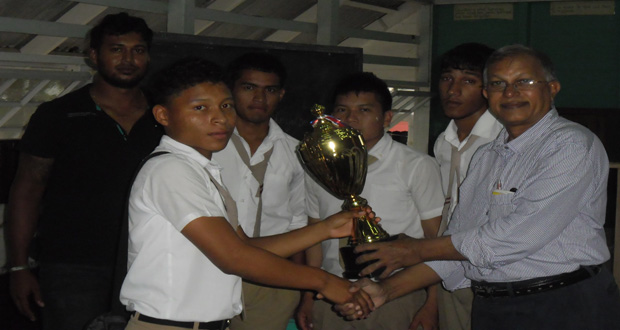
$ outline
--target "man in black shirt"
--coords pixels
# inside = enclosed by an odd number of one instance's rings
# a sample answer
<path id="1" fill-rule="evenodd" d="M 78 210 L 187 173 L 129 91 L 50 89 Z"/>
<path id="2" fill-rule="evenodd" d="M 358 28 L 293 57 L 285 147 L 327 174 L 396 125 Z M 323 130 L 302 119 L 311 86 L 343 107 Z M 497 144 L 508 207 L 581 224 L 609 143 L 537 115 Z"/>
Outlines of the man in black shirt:
<path id="1" fill-rule="evenodd" d="M 146 97 L 138 86 L 147 72 L 152 32 L 142 19 L 121 13 L 107 16 L 90 31 L 89 58 L 97 69 L 93 83 L 67 95 L 41 105 L 32 117 L 19 146 L 20 154 L 18 169 L 9 197 L 7 222 L 11 294 L 19 310 L 32 320 L 36 319 L 32 303 L 42 307 L 43 329 L 80 330 L 92 319 L 108 310 L 112 299 L 112 283 L 122 218 L 130 180 L 141 159 L 150 153 L 159 141 L 162 132 L 152 117 Z M 28 265 L 28 253 L 35 232 L 39 233 L 39 278 L 32 274 Z"/>

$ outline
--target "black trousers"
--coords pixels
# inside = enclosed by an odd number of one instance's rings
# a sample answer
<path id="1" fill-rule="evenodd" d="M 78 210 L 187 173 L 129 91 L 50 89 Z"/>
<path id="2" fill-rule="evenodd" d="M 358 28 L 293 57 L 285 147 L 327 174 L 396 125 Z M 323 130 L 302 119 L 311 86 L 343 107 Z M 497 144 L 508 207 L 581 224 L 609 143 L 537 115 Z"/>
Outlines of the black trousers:
<path id="1" fill-rule="evenodd" d="M 582 330 L 586 329 L 607 330 L 620 330 L 620 292 L 610 272 L 604 266 L 600 273 L 583 281 L 558 289 L 540 293 L 515 297 L 491 297 L 487 298 L 476 296 L 473 303 L 472 312 L 472 330 L 536 330 Z"/>
<path id="2" fill-rule="evenodd" d="M 109 311 L 113 276 L 111 267 L 84 265 L 58 264 L 50 264 L 40 263 L 39 281 L 45 306 L 42 310 L 42 316 L 43 330 L 82 330 L 84 326 L 98 316 Z"/>

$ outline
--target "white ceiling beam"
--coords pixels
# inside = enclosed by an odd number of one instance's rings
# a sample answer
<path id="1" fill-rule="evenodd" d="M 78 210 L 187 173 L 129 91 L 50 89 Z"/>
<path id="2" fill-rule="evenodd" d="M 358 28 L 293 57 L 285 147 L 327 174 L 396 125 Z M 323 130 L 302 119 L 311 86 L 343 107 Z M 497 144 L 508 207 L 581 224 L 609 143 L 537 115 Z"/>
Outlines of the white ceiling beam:
<path id="1" fill-rule="evenodd" d="M 142 12 L 146 12 L 162 14 L 166 14 L 168 11 L 168 4 L 165 2 L 149 0 L 73 0 L 71 1 L 87 4 L 99 5 L 101 6 L 140 11 Z"/>
<path id="2" fill-rule="evenodd" d="M 246 0 L 217 0 L 206 7 L 209 9 L 231 12 L 235 8 L 244 2 Z M 215 21 L 211 21 L 199 19 L 195 19 L 195 24 L 194 33 L 199 34 L 210 26 L 215 23 Z"/>
<path id="3" fill-rule="evenodd" d="M 9 32 L 50 36 L 75 37 L 83 37 L 90 27 L 81 25 L 41 21 L 37 20 L 14 18 L 4 17 L 0 17 L 0 32 Z"/>
<path id="4" fill-rule="evenodd" d="M 285 31 L 281 30 L 275 32 L 263 40 L 266 41 L 281 42 L 289 42 L 301 34 L 301 32 L 295 31 Z M 313 5 L 313 6 L 295 18 L 294 17 L 293 21 L 304 22 L 314 24 L 316 20 L 317 14 L 317 5 Z"/>
<path id="5" fill-rule="evenodd" d="M 56 80 L 68 81 L 79 80 L 86 81 L 92 79 L 92 74 L 89 72 L 80 72 L 62 71 L 40 70 L 14 69 L 0 69 L 0 78 L 9 79 L 34 79 L 41 80 L 39 79 Z"/>
<path id="6" fill-rule="evenodd" d="M 346 0 L 342 1 L 341 0 L 341 5 L 345 5 L 351 7 L 369 10 L 386 14 L 390 14 L 398 11 L 393 9 L 382 7 L 380 6 L 367 4 L 354 1 Z"/>
<path id="7" fill-rule="evenodd" d="M 17 81 L 17 79 L 12 78 L 3 82 L 0 86 L 0 95 L 4 93 L 13 83 Z"/>
<path id="8" fill-rule="evenodd" d="M 223 11 L 204 8 L 196 8 L 195 13 L 195 18 L 204 20 L 258 27 L 285 30 L 304 32 L 311 33 L 315 33 L 317 29 L 316 25 L 310 23 L 298 22 L 282 19 L 263 17 L 257 17 Z"/>
<path id="9" fill-rule="evenodd" d="M 433 23 L 432 19 L 433 15 L 433 5 L 424 5 L 420 7 L 419 34 L 419 44 L 418 48 L 419 68 L 416 79 L 418 81 L 426 82 L 428 86 L 430 86 L 431 80 L 432 52 L 432 41 Z"/>
<path id="10" fill-rule="evenodd" d="M 325 0 L 318 0 L 316 21 L 317 27 L 317 44 L 322 45 L 336 45 L 336 40 L 339 33 L 339 9 L 340 5 L 339 1 Z"/>
<path id="11" fill-rule="evenodd" d="M 173 33 L 194 34 L 195 26 L 194 17 L 193 13 L 195 12 L 195 0 L 169 0 L 168 4 L 167 27 L 167 31 Z"/>
<path id="12" fill-rule="evenodd" d="M 415 44 L 419 43 L 418 38 L 414 35 L 410 35 L 402 34 L 363 29 L 355 29 L 340 27 L 339 31 L 341 36 L 346 37 L 372 40 L 393 42 L 404 43 L 410 43 Z"/>
<path id="13" fill-rule="evenodd" d="M 79 37 L 84 37 L 89 28 L 86 24 L 90 22 L 104 11 L 107 7 L 96 5 L 78 3 L 63 15 L 55 22 L 62 23 L 81 25 L 81 28 L 86 30 Z M 20 53 L 35 54 L 48 54 L 65 41 L 67 36 L 73 37 L 73 35 L 65 35 L 65 37 L 48 36 L 44 33 L 39 33 L 44 35 L 42 36 L 37 36 L 20 49 Z"/>
<path id="14" fill-rule="evenodd" d="M 24 105 L 28 104 L 29 101 L 40 92 L 40 90 L 44 88 L 51 80 L 43 80 L 36 85 L 33 89 L 24 96 L 20 102 L 20 106 L 17 106 L 13 108 L 0 119 L 0 126 L 3 126 L 7 122 L 17 113 L 21 110 Z"/>
<path id="15" fill-rule="evenodd" d="M 10 53 L 6 52 L 0 52 L 0 65 L 3 61 L 10 62 L 35 63 L 54 64 L 82 65 L 85 65 L 85 57 L 81 56 L 73 56 L 53 55 L 31 54 Z"/>
<path id="16" fill-rule="evenodd" d="M 575 0 L 509 0 L 511 1 L 505 0 L 434 0 L 432 4 L 439 5 L 465 4 L 473 4 L 496 3 L 505 3 L 526 2 L 554 2 L 571 1 Z"/>

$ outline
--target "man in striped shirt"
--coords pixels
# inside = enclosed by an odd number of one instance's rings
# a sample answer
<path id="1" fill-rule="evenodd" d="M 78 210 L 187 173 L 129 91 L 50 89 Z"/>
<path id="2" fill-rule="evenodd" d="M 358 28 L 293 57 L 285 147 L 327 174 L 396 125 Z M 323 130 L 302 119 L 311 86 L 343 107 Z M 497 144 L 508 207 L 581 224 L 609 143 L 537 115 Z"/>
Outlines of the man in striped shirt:
<path id="1" fill-rule="evenodd" d="M 369 273 L 382 266 L 413 266 L 378 284 L 362 280 L 358 285 L 373 296 L 374 308 L 412 290 L 440 281 L 449 289 L 471 287 L 475 294 L 472 312 L 472 329 L 620 329 L 620 294 L 612 275 L 602 264 L 610 258 L 603 228 L 605 217 L 608 159 L 602 144 L 594 134 L 585 128 L 558 116 L 552 100 L 561 89 L 549 57 L 535 50 L 519 45 L 500 48 L 488 60 L 485 68 L 483 93 L 488 99 L 491 112 L 506 127 L 494 141 L 478 150 L 471 162 L 468 175 L 460 188 L 460 200 L 445 235 L 435 239 L 397 241 L 390 244 L 377 243 L 356 248 L 358 252 L 376 250 L 358 258 L 358 263 L 380 258 L 361 273 Z M 340 305 L 339 310 L 350 318 L 359 317 L 359 312 L 352 312 Z"/>

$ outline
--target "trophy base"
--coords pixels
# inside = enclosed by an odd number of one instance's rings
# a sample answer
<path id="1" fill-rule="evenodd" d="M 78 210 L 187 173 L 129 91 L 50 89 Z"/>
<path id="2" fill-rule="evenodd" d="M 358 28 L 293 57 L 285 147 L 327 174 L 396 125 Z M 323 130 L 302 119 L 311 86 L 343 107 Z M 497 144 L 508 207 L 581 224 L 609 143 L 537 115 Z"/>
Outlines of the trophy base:
<path id="1" fill-rule="evenodd" d="M 356 247 L 348 245 L 340 248 L 340 254 L 342 258 L 345 268 L 342 276 L 347 279 L 356 279 L 363 278 L 359 274 L 364 268 L 371 264 L 377 260 L 371 260 L 366 262 L 362 264 L 357 264 L 355 260 L 360 255 L 372 252 L 372 250 L 360 253 L 356 253 L 352 250 Z M 374 277 L 378 277 L 385 269 L 385 267 L 381 267 L 370 274 L 365 276 L 370 278 Z M 394 235 L 380 241 L 381 242 L 391 241 L 397 239 L 398 235 Z"/>

